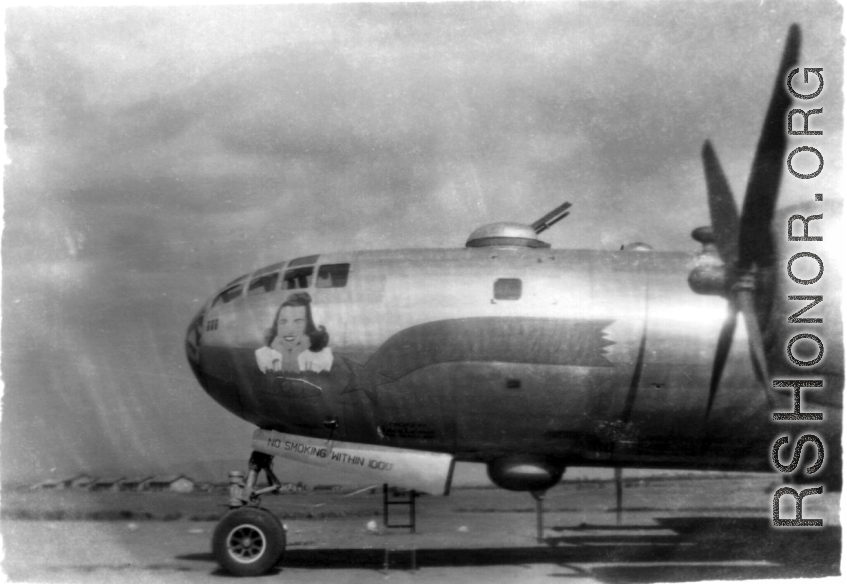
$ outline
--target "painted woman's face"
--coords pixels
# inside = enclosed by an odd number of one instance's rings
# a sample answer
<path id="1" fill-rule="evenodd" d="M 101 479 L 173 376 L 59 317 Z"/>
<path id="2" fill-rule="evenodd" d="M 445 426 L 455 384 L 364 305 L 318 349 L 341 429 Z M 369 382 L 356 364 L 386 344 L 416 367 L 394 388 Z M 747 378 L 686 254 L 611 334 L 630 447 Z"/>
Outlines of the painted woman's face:
<path id="1" fill-rule="evenodd" d="M 302 306 L 284 306 L 280 311 L 277 323 L 277 334 L 283 345 L 290 349 L 300 342 L 305 334 L 307 324 L 306 317 L 306 307 Z"/>

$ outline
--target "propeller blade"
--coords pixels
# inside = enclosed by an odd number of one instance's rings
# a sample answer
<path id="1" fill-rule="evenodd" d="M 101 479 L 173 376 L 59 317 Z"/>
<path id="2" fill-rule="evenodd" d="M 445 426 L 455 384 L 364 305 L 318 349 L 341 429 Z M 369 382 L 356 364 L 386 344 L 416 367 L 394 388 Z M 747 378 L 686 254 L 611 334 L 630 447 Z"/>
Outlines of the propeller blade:
<path id="1" fill-rule="evenodd" d="M 720 332 L 716 349 L 709 391 L 709 395 L 705 417 L 708 420 L 720 383 L 723 371 L 731 346 L 736 326 L 737 318 L 737 310 L 731 302 L 728 314 Z"/>
<path id="2" fill-rule="evenodd" d="M 736 328 L 738 311 L 742 313 L 748 333 L 748 342 L 755 373 L 768 401 L 772 404 L 772 396 L 766 384 L 769 380 L 767 359 L 756 307 L 755 268 L 767 268 L 773 264 L 774 248 L 771 227 L 788 143 L 785 125 L 791 100 L 784 83 L 787 73 L 798 63 L 801 40 L 800 29 L 796 24 L 790 28 L 776 80 L 755 154 L 740 218 L 729 186 L 716 155 L 709 141 L 703 144 L 702 156 L 706 177 L 713 236 L 720 256 L 729 269 L 734 281 L 727 318 L 721 329 L 715 354 L 705 418 L 709 419 Z M 765 296 L 759 306 L 764 309 L 769 302 Z M 706 447 L 705 433 L 701 449 Z"/>
<path id="3" fill-rule="evenodd" d="M 767 362 L 761 333 L 755 311 L 755 300 L 753 290 L 748 288 L 743 288 L 737 292 L 736 299 L 739 308 L 744 317 L 746 327 L 748 334 L 748 342 L 752 359 L 757 377 L 763 388 L 768 402 L 773 400 L 766 384 L 769 378 Z"/>
<path id="4" fill-rule="evenodd" d="M 739 222 L 737 207 L 728 182 L 710 141 L 706 140 L 701 152 L 707 184 L 708 199 L 712 230 L 719 255 L 725 264 L 729 266 L 733 265 L 737 257 Z"/>
<path id="5" fill-rule="evenodd" d="M 774 244 L 770 230 L 783 169 L 787 144 L 786 118 L 792 101 L 785 84 L 786 73 L 798 63 L 801 40 L 800 27 L 794 23 L 790 29 L 776 81 L 757 147 L 746 192 L 741 216 L 738 247 L 738 267 L 743 270 L 749 270 L 753 264 L 768 265 L 773 262 Z"/>

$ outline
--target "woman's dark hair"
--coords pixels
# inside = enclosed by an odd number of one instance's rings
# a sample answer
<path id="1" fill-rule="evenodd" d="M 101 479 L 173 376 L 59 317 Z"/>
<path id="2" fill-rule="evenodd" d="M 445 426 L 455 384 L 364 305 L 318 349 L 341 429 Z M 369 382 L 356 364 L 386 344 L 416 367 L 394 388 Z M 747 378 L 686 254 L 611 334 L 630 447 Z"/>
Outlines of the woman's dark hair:
<path id="1" fill-rule="evenodd" d="M 306 319 L 306 326 L 305 333 L 310 339 L 309 351 L 318 352 L 325 348 L 329 343 L 329 335 L 324 326 L 316 327 L 313 320 L 311 309 L 311 298 L 309 294 L 305 292 L 292 293 L 280 306 L 275 313 L 272 325 L 265 335 L 266 345 L 269 347 L 278 334 L 278 324 L 279 315 L 282 309 L 287 306 L 292 307 L 305 307 Z"/>

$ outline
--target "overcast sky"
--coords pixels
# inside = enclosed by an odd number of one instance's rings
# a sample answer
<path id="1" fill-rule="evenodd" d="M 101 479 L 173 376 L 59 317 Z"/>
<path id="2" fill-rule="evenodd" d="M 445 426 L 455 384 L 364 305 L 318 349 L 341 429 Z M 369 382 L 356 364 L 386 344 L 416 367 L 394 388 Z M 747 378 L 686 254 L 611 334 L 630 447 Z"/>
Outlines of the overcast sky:
<path id="1" fill-rule="evenodd" d="M 6 120 L 5 229 L 3 237 L 3 371 L 2 468 L 6 480 L 110 469 L 165 470 L 178 461 L 248 457 L 251 427 L 212 403 L 191 376 L 183 352 L 183 331 L 201 303 L 225 282 L 262 265 L 288 258 L 334 250 L 409 247 L 460 247 L 475 226 L 501 220 L 533 221 L 565 199 L 573 203 L 572 215 L 543 236 L 556 247 L 616 249 L 626 242 L 644 241 L 661 250 L 697 250 L 689 232 L 709 222 L 699 154 L 703 139 L 711 137 L 740 201 L 789 23 L 801 23 L 804 39 L 800 66 L 825 67 L 824 143 L 831 153 L 815 191 L 836 194 L 840 176 L 842 48 L 840 8 L 833 2 L 755 2 L 364 4 L 155 8 L 19 8 L 6 11 Z M 805 191 L 786 189 L 780 203 L 801 201 Z"/>

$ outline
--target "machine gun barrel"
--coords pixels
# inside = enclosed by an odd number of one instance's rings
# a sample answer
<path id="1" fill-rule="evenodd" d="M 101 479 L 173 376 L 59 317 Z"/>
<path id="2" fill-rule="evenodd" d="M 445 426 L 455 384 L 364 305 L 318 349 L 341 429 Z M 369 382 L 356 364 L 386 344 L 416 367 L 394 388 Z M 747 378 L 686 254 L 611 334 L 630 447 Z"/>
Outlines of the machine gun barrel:
<path id="1" fill-rule="evenodd" d="M 572 206 L 568 201 L 563 203 L 536 221 L 531 224 L 532 229 L 534 230 L 536 234 L 539 234 L 546 230 L 565 217 L 570 213 L 566 211 Z"/>

